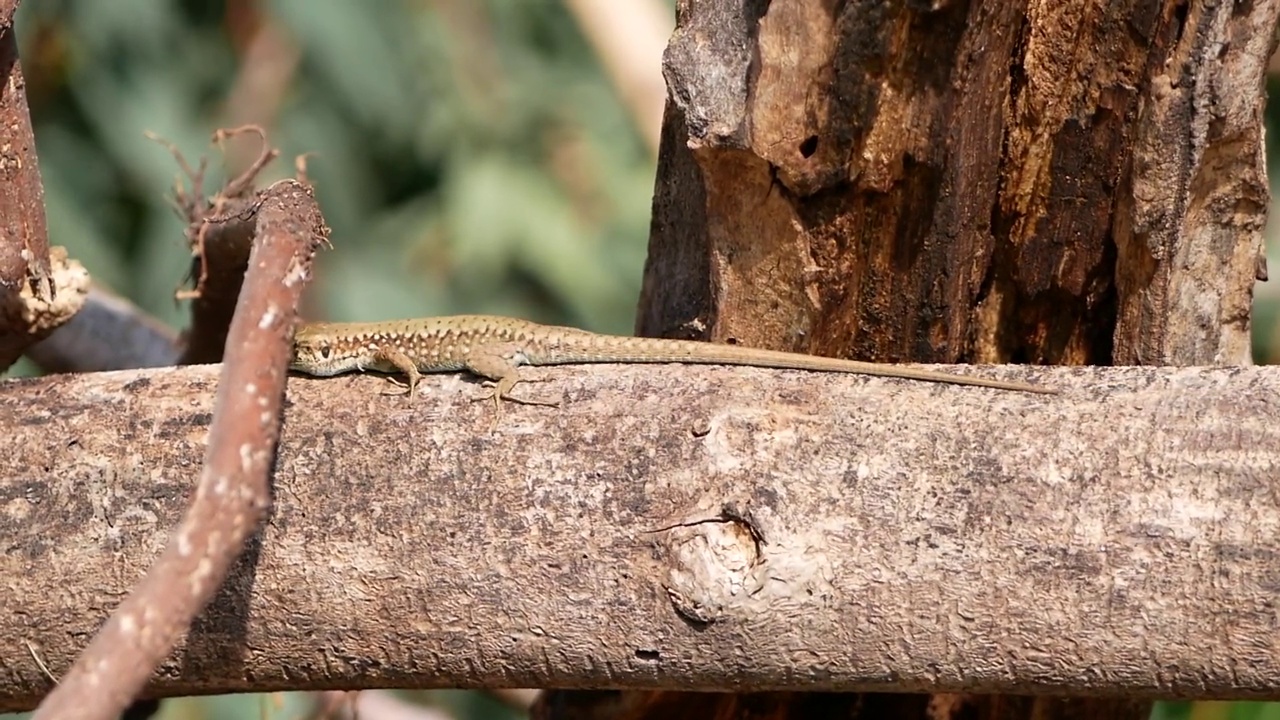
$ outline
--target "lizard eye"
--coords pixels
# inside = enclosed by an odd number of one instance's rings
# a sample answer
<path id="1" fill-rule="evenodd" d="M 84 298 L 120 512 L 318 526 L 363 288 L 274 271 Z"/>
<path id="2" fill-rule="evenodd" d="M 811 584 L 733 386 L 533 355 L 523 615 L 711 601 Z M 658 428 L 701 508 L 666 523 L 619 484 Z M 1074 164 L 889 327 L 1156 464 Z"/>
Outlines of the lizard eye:
<path id="1" fill-rule="evenodd" d="M 322 358 L 326 360 L 330 358 L 331 352 L 331 347 L 328 345 L 321 345 L 319 348 L 319 353 Z"/>

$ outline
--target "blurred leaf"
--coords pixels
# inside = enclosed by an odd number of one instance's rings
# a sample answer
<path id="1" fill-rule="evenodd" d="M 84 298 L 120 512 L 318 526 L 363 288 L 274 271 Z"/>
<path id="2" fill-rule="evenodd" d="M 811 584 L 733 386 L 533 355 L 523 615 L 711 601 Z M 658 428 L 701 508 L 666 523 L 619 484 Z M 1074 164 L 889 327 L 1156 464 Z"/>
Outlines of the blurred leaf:
<path id="1" fill-rule="evenodd" d="M 405 21 L 405 5 L 384 3 L 371 12 L 374 6 L 358 3 L 331 2 L 320 4 L 312 0 L 272 0 L 266 5 L 270 12 L 292 32 L 303 48 L 306 70 L 313 70 L 332 98 L 337 101 L 364 126 L 374 128 L 396 140 L 408 138 L 420 112 L 422 96 L 415 78 L 421 52 Z"/>
<path id="2" fill-rule="evenodd" d="M 71 257 L 80 261 L 97 281 L 111 288 L 129 287 L 128 275 L 121 252 L 109 242 L 109 230 L 120 221 L 113 215 L 116 208 L 104 198 L 110 191 L 114 176 L 104 158 L 92 150 L 83 139 L 52 123 L 37 138 L 50 244 L 66 246 Z"/>

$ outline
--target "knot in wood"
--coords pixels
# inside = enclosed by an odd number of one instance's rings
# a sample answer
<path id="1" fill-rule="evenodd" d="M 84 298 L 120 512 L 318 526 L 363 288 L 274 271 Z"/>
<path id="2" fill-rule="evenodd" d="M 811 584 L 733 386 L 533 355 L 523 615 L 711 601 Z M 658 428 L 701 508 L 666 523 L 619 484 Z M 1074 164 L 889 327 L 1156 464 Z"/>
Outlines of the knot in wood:
<path id="1" fill-rule="evenodd" d="M 759 580 L 753 571 L 760 559 L 757 536 L 744 520 L 719 518 L 673 528 L 667 537 L 669 569 L 665 588 L 676 611 L 688 621 L 701 625 L 707 625 L 734 614 L 734 606 L 741 606 L 751 594 L 759 589 Z"/>

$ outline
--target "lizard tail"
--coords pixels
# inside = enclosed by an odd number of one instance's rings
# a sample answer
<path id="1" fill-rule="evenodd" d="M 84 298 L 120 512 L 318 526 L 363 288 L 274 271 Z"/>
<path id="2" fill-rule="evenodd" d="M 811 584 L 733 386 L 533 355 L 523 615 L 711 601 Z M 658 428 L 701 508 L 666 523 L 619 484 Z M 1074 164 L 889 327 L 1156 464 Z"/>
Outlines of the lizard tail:
<path id="1" fill-rule="evenodd" d="M 1042 386 L 932 370 L 920 367 L 858 361 L 687 340 L 644 338 L 584 333 L 560 346 L 549 346 L 535 356 L 530 356 L 531 364 L 642 363 L 713 364 L 857 374 L 1046 394 L 1058 394 L 1058 390 Z"/>

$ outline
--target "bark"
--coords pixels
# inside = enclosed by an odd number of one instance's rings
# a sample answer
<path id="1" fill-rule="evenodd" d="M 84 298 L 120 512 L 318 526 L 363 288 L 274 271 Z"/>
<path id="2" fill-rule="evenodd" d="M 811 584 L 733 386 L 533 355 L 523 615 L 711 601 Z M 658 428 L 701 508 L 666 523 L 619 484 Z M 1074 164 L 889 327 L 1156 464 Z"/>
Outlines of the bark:
<path id="1" fill-rule="evenodd" d="M 149 695 L 330 688 L 515 686 L 731 690 L 1003 692 L 1132 696 L 1277 697 L 1280 675 L 1276 598 L 1280 596 L 1280 427 L 1280 368 L 1114 368 L 987 371 L 1061 387 L 1063 396 L 1045 396 L 853 376 L 709 367 L 599 366 L 533 370 L 539 393 L 566 398 L 562 410 L 506 404 L 496 417 L 483 389 L 452 375 L 428 377 L 412 404 L 377 378 L 290 379 L 268 520 L 211 604 L 151 680 Z M 0 585 L 9 611 L 1 614 L 0 677 L 0 710 L 30 708 L 51 685 L 36 657 L 58 678 L 161 551 L 191 498 L 208 441 L 218 367 L 192 367 L 13 380 L 0 384 L 0 431 L 19 451 L 0 455 Z M 803 693 L 796 707 L 831 707 L 840 697 Z"/>
<path id="2" fill-rule="evenodd" d="M 49 246 L 41 180 L 13 22 L 19 0 L 0 0 L 0 372 L 4 372 L 33 344 L 44 338 L 72 315 L 83 299 L 83 293 L 65 285 L 68 263 L 64 249 L 58 247 L 53 257 Z M 66 290 L 67 296 L 58 298 L 59 290 Z"/>
<path id="3" fill-rule="evenodd" d="M 68 257 L 65 247 L 55 246 L 49 254 L 50 269 L 46 285 L 51 291 L 43 295 L 38 287 L 24 283 L 14 293 L 0 289 L 0 336 L 0 367 L 7 369 L 24 351 L 40 340 L 46 338 L 73 318 L 85 304 L 90 290 L 91 281 L 87 271 L 79 262 Z"/>
<path id="4" fill-rule="evenodd" d="M 1083 2 L 943 3 L 779 1 L 771 2 L 681 2 L 679 22 L 664 61 L 670 92 L 639 331 L 651 335 L 692 334 L 722 340 L 884 361 L 1199 364 L 1248 362 L 1249 306 L 1260 261 L 1267 196 L 1261 129 L 1264 74 L 1280 4 Z"/>
<path id="5" fill-rule="evenodd" d="M 869 360 L 1063 364 L 1247 364 L 1253 282 L 1266 276 L 1261 234 L 1268 202 L 1262 138 L 1263 84 L 1280 3 L 1156 2 L 881 2 L 870 0 L 683 0 L 664 64 L 669 90 L 638 334 L 686 336 Z M 833 717 L 1069 717 L 1083 701 L 1025 702 L 1021 699 L 939 694 L 928 703 L 914 696 L 825 698 Z M 615 717 L 668 717 L 681 698 L 625 700 Z M 1102 702 L 1089 709 L 1097 717 L 1147 717 L 1149 706 Z M 801 711 L 800 698 L 756 699 L 780 716 Z M 748 712 L 739 698 L 726 698 L 713 715 L 736 718 Z M 589 714 L 590 697 L 577 704 L 562 695 L 544 703 Z"/>
<path id="6" fill-rule="evenodd" d="M 31 347 L 25 355 L 47 373 L 88 372 L 177 365 L 179 342 L 174 331 L 127 300 L 101 287 L 90 285 L 84 296 L 84 305 L 50 337 Z"/>

